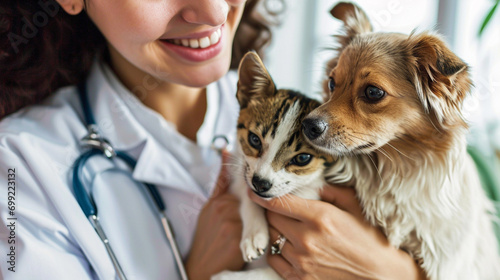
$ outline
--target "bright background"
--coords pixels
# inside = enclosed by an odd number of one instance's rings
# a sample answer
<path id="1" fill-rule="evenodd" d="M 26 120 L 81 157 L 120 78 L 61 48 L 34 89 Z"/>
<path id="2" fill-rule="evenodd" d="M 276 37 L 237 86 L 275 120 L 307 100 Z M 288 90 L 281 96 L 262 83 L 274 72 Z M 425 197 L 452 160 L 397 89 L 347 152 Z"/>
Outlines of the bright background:
<path id="1" fill-rule="evenodd" d="M 470 66 L 475 86 L 471 95 L 466 101 L 463 109 L 471 127 L 469 143 L 481 148 L 486 153 L 491 153 L 495 149 L 500 156 L 500 10 L 497 10 L 481 37 L 477 36 L 482 22 L 494 3 L 493 0 L 421 0 L 417 1 L 405 0 L 359 0 L 354 2 L 364 9 L 376 31 L 399 32 L 408 34 L 413 31 L 436 30 L 444 36 L 451 49 Z M 321 91 L 320 82 L 324 74 L 324 64 L 334 53 L 329 49 L 335 45 L 332 35 L 337 34 L 342 26 L 341 22 L 330 15 L 329 11 L 338 2 L 333 0 L 284 0 L 286 9 L 282 16 L 281 25 L 275 28 L 273 41 L 266 58 L 266 64 L 278 87 L 292 88 L 317 97 Z M 279 9 L 283 0 L 267 0 L 268 7 Z"/>

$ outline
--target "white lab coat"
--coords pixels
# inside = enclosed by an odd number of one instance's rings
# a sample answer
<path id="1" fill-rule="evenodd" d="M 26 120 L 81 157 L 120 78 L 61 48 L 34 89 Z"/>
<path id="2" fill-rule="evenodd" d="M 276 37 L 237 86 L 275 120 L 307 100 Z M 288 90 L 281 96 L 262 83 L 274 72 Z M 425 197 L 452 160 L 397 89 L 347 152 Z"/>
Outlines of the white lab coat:
<path id="1" fill-rule="evenodd" d="M 83 121 L 82 109 L 75 87 L 67 87 L 59 91 L 39 105 L 28 107 L 0 122 L 0 183 L 1 187 L 0 198 L 1 219 L 0 231 L 1 275 L 5 279 L 115 279 L 116 274 L 105 247 L 83 213 L 74 196 L 71 181 L 74 161 L 82 152 L 78 141 L 87 134 Z M 207 87 L 207 110 L 203 124 L 197 134 L 198 143 L 194 143 L 178 133 L 175 128 L 158 114 L 145 106 L 122 85 L 105 64 L 96 61 L 87 82 L 88 93 L 93 113 L 102 133 L 116 149 L 126 151 L 138 161 L 132 175 L 136 180 L 156 184 L 167 206 L 167 214 L 171 222 L 182 256 L 186 257 L 189 252 L 199 212 L 210 195 L 220 169 L 220 156 L 209 148 L 214 135 L 224 134 L 233 143 L 235 138 L 238 105 L 235 97 L 237 78 L 234 72 L 229 73 L 219 81 Z M 92 184 L 92 189 L 102 223 L 112 247 L 129 279 L 179 279 L 170 249 L 153 210 L 140 187 L 126 178 L 128 174 L 111 168 L 107 159 L 90 159 L 84 174 L 88 185 Z M 9 223 L 7 180 L 8 168 L 15 168 L 16 191 L 15 196 L 15 272 L 8 271 L 10 265 L 5 261 L 12 245 L 7 242 L 11 232 L 6 228 Z"/>

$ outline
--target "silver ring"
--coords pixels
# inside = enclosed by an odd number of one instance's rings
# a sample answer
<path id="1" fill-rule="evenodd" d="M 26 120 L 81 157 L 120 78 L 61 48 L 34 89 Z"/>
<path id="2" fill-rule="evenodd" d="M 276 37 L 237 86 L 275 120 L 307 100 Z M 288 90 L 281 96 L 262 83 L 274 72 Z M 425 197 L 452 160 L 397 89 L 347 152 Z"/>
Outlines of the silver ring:
<path id="1" fill-rule="evenodd" d="M 287 239 L 283 236 L 284 235 L 279 234 L 278 239 L 272 244 L 271 249 L 271 254 L 274 255 L 280 255 L 283 247 Z"/>
<path id="2" fill-rule="evenodd" d="M 229 146 L 229 141 L 227 137 L 223 135 L 217 135 L 213 137 L 212 142 L 211 148 L 220 153 Z"/>

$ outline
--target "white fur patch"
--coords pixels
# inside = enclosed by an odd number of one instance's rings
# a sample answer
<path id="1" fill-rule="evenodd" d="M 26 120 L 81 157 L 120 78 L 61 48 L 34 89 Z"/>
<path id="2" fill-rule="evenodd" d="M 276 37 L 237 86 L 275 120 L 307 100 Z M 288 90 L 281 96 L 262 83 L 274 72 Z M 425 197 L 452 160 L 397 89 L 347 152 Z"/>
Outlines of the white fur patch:
<path id="1" fill-rule="evenodd" d="M 489 214 L 494 210 L 481 185 L 474 164 L 466 152 L 464 132 L 458 132 L 453 147 L 448 153 L 448 158 L 443 162 L 436 160 L 431 149 L 419 159 L 406 159 L 404 170 L 383 156 L 378 157 L 378 162 L 373 162 L 365 155 L 340 161 L 330 169 L 329 181 L 333 183 L 344 183 L 354 178 L 356 182 L 355 187 L 366 217 L 374 226 L 381 226 L 393 247 L 404 249 L 415 258 L 423 261 L 422 266 L 430 279 L 460 279 L 467 280 L 500 279 L 500 261 L 496 239 Z"/>

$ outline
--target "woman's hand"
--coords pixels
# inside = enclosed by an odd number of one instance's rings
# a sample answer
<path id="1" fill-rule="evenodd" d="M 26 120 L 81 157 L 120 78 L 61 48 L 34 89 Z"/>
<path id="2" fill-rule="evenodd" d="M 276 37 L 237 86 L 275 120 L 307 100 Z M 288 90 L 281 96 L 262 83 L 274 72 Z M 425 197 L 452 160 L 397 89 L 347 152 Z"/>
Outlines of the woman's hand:
<path id="1" fill-rule="evenodd" d="M 270 227 L 270 236 L 271 242 L 277 241 L 279 233 L 287 239 L 280 255 L 268 255 L 268 262 L 283 278 L 310 279 L 425 279 L 424 274 L 412 258 L 406 253 L 391 246 L 382 232 L 377 228 L 372 226 L 364 219 L 362 211 L 353 189 L 330 186 L 326 186 L 321 195 L 323 201 L 306 200 L 292 195 L 288 195 L 280 199 L 264 200 L 252 192 L 248 193 L 252 200 L 268 210 L 267 216 Z"/>
<path id="2" fill-rule="evenodd" d="M 189 279 L 195 280 L 204 279 L 209 279 L 213 275 L 224 270 L 239 270 L 243 268 L 244 263 L 239 246 L 242 234 L 242 225 L 239 213 L 239 200 L 233 195 L 227 192 L 229 185 L 228 175 L 224 163 L 227 162 L 227 154 L 223 154 L 223 164 L 216 187 L 210 199 L 204 206 L 199 216 L 196 232 L 190 254 L 186 262 L 186 269 Z"/>

